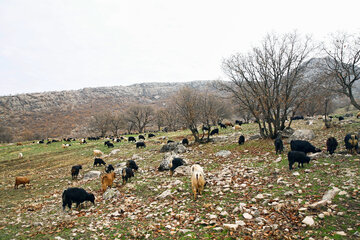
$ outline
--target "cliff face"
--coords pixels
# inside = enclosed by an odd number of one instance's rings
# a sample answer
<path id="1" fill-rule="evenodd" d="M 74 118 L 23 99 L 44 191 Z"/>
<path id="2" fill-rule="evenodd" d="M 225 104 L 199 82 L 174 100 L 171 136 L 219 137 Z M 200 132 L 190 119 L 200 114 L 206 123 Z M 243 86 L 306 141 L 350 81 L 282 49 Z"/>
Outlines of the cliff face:
<path id="1" fill-rule="evenodd" d="M 67 136 L 76 127 L 86 121 L 93 114 L 106 110 L 117 110 L 126 108 L 128 104 L 141 103 L 155 105 L 159 106 L 178 90 L 184 86 L 189 86 L 199 90 L 203 90 L 207 88 L 213 89 L 211 81 L 194 81 L 183 83 L 148 83 L 136 84 L 128 86 L 122 86 L 91 88 L 85 88 L 80 90 L 22 94 L 11 96 L 4 96 L 0 97 L 0 123 L 10 127 L 15 135 L 20 137 L 31 138 L 30 135 L 38 134 L 51 137 L 62 136 Z"/>

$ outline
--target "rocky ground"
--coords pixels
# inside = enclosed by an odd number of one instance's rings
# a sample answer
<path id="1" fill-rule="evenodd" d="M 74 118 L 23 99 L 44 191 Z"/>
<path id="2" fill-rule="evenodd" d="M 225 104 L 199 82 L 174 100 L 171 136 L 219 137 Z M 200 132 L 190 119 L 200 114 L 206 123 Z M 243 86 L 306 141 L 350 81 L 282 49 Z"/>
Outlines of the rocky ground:
<path id="1" fill-rule="evenodd" d="M 0 212 L 0 239 L 133 239 L 137 238 L 146 239 L 208 239 L 360 239 L 360 157 L 346 154 L 343 145 L 343 139 L 346 133 L 357 130 L 360 125 L 355 119 L 328 129 L 323 129 L 321 120 L 314 120 L 310 126 L 306 121 L 300 120 L 294 124 L 294 129 L 309 129 L 314 131 L 315 138 L 309 140 L 316 146 L 322 148 L 323 152 L 312 156 L 312 161 L 303 168 L 288 169 L 287 154 L 290 145 L 285 145 L 285 153 L 276 156 L 272 140 L 253 139 L 240 146 L 236 142 L 242 132 L 247 140 L 256 133 L 256 125 L 244 125 L 241 132 L 230 130 L 222 131 L 213 143 L 189 146 L 185 149 L 176 150 L 178 156 L 183 157 L 189 165 L 199 162 L 204 168 L 205 176 L 208 183 L 202 196 L 195 202 L 192 196 L 190 178 L 187 167 L 182 168 L 171 177 L 168 171 L 160 172 L 156 169 L 169 153 L 160 153 L 162 143 L 169 139 L 178 140 L 190 133 L 184 132 L 164 134 L 152 140 L 147 140 L 147 149 L 135 149 L 135 145 L 128 143 L 115 144 L 116 152 L 103 147 L 103 141 L 92 142 L 85 146 L 76 145 L 71 149 L 61 149 L 60 144 L 49 147 L 29 144 L 21 146 L 1 146 L 0 151 L 1 181 Z M 124 186 L 119 176 L 115 182 L 114 186 L 103 195 L 100 189 L 99 177 L 86 179 L 82 176 L 93 170 L 104 171 L 102 167 L 93 169 L 91 153 L 94 148 L 100 149 L 108 155 L 104 160 L 120 169 L 128 159 L 134 159 L 140 167 L 134 178 Z M 78 209 L 62 211 L 61 202 L 61 194 L 68 186 L 79 186 L 96 195 L 96 205 L 84 204 Z M 335 136 L 341 146 L 332 157 L 326 153 L 325 143 L 328 136 Z M 13 190 L 13 178 L 19 175 L 27 175 L 32 179 L 31 186 Z M 79 180 L 71 181 L 70 168 L 74 163 L 81 163 L 84 167 Z M 16 159 L 15 154 L 21 150 L 24 154 L 24 159 Z"/>

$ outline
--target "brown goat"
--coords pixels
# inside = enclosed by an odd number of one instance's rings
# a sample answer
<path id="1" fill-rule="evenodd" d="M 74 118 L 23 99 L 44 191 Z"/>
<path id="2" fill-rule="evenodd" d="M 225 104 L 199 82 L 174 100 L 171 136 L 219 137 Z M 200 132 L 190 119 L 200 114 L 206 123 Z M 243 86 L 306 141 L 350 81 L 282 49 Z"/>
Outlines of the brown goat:
<path id="1" fill-rule="evenodd" d="M 23 184 L 23 185 L 25 188 L 25 184 L 29 184 L 30 182 L 30 180 L 26 177 L 16 177 L 15 180 L 15 184 L 14 189 L 17 189 L 18 187 L 18 185 Z"/>
<path id="2" fill-rule="evenodd" d="M 105 192 L 108 187 L 111 187 L 115 178 L 115 172 L 112 172 L 107 174 L 103 176 L 102 175 L 101 181 L 102 187 L 102 191 Z"/>

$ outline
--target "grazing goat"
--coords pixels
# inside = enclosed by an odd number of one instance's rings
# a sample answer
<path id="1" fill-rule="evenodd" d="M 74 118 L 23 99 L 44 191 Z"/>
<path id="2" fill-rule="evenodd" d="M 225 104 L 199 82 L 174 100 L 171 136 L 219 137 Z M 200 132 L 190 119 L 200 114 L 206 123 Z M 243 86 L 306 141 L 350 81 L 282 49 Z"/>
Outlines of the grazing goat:
<path id="1" fill-rule="evenodd" d="M 344 117 L 343 116 L 339 116 L 338 120 L 339 118 L 339 122 L 340 121 L 344 120 Z"/>
<path id="2" fill-rule="evenodd" d="M 42 144 L 44 143 L 44 140 L 41 140 L 37 143 Z"/>
<path id="3" fill-rule="evenodd" d="M 109 142 L 110 143 L 107 143 L 108 148 L 113 148 L 114 146 L 114 144 Z"/>
<path id="4" fill-rule="evenodd" d="M 242 134 L 239 138 L 238 143 L 239 145 L 243 145 L 245 141 L 245 138 Z"/>
<path id="5" fill-rule="evenodd" d="M 113 164 L 109 164 L 109 165 L 105 167 L 105 172 L 108 173 L 109 173 L 115 170 L 113 166 L 111 165 Z"/>
<path id="6" fill-rule="evenodd" d="M 20 184 L 24 184 L 23 185 L 25 188 L 25 184 L 29 184 L 30 182 L 30 180 L 26 177 L 16 177 L 15 180 L 15 184 L 14 189 L 17 189 Z"/>
<path id="7" fill-rule="evenodd" d="M 321 150 L 315 147 L 310 143 L 308 141 L 300 140 L 293 140 L 290 142 L 291 150 L 292 151 L 301 151 L 305 153 L 306 154 L 312 152 L 312 153 L 321 152 Z"/>
<path id="8" fill-rule="evenodd" d="M 127 183 L 130 178 L 133 177 L 134 177 L 134 173 L 131 168 L 125 167 L 127 168 L 123 168 L 122 171 L 122 176 L 123 184 Z"/>
<path id="9" fill-rule="evenodd" d="M 181 158 L 174 158 L 170 163 L 169 165 L 170 169 L 170 176 L 173 176 L 173 174 L 176 168 L 185 164 L 184 160 Z"/>
<path id="10" fill-rule="evenodd" d="M 353 134 L 348 134 L 345 136 L 344 143 L 345 141 L 345 146 L 349 153 L 354 154 L 352 153 L 357 153 L 358 149 L 358 139 L 357 135 Z"/>
<path id="11" fill-rule="evenodd" d="M 215 129 L 213 129 L 210 134 L 211 136 L 217 134 L 219 134 L 219 129 L 217 128 Z"/>
<path id="12" fill-rule="evenodd" d="M 227 127 L 225 124 L 219 123 L 220 128 L 226 129 Z"/>
<path id="13" fill-rule="evenodd" d="M 102 176 L 101 181 L 102 187 L 102 191 L 105 192 L 107 188 L 112 186 L 114 180 L 116 175 L 115 176 L 115 172 L 110 172 L 112 173 L 104 174 L 106 175 Z"/>
<path id="14" fill-rule="evenodd" d="M 139 135 L 138 137 L 140 141 L 140 139 L 145 140 L 145 137 L 143 135 Z"/>
<path id="15" fill-rule="evenodd" d="M 207 127 L 203 125 L 202 128 L 203 133 L 204 131 L 208 131 L 211 130 Z"/>
<path id="16" fill-rule="evenodd" d="M 338 145 L 338 144 L 337 140 L 333 137 L 329 137 L 331 138 L 328 138 L 326 143 L 327 147 L 327 151 L 332 155 L 335 151 Z"/>
<path id="17" fill-rule="evenodd" d="M 96 166 L 101 165 L 99 166 L 104 165 L 105 167 L 106 163 L 103 161 L 104 160 L 100 158 L 96 158 L 95 157 L 93 166 Z"/>
<path id="18" fill-rule="evenodd" d="M 148 138 L 151 138 L 157 136 L 151 133 L 149 133 L 148 136 Z"/>
<path id="19" fill-rule="evenodd" d="M 310 161 L 310 159 L 304 152 L 300 151 L 291 151 L 288 153 L 289 169 L 290 170 L 292 170 L 292 165 L 296 162 L 298 162 L 298 167 L 303 167 L 304 162 L 305 163 L 309 163 Z"/>
<path id="20" fill-rule="evenodd" d="M 283 146 L 283 142 L 281 138 L 279 137 L 277 138 L 276 138 L 274 142 L 276 154 L 280 153 L 280 154 L 282 153 L 284 148 Z"/>
<path id="21" fill-rule="evenodd" d="M 235 123 L 236 124 L 240 126 L 244 123 L 243 122 L 239 120 L 236 120 Z"/>
<path id="22" fill-rule="evenodd" d="M 301 115 L 297 116 L 296 116 L 289 118 L 292 120 L 301 120 L 305 118 Z"/>
<path id="23" fill-rule="evenodd" d="M 356 116 L 356 118 L 360 118 L 360 112 L 358 112 Z"/>
<path id="24" fill-rule="evenodd" d="M 73 181 L 75 178 L 76 180 L 79 173 L 80 169 L 82 169 L 82 166 L 80 165 L 74 165 L 76 166 L 72 166 L 71 173 Z"/>
<path id="25" fill-rule="evenodd" d="M 135 137 L 130 136 L 129 138 L 128 136 L 128 141 L 131 142 L 136 142 L 136 141 Z"/>
<path id="26" fill-rule="evenodd" d="M 76 208 L 78 208 L 81 203 L 85 201 L 89 201 L 95 205 L 95 199 L 94 194 L 90 193 L 87 193 L 84 189 L 80 188 L 68 188 L 66 191 L 65 189 L 62 195 L 62 202 L 63 210 L 65 210 L 66 204 L 70 210 L 71 209 L 72 203 L 76 203 Z"/>
<path id="27" fill-rule="evenodd" d="M 126 167 L 131 169 L 135 171 L 139 170 L 138 169 L 138 167 L 135 161 L 133 160 L 128 160 L 126 163 Z"/>
<path id="28" fill-rule="evenodd" d="M 99 157 L 103 155 L 103 153 L 99 150 L 93 150 L 93 153 L 95 157 Z"/>
<path id="29" fill-rule="evenodd" d="M 234 128 L 234 130 L 241 130 L 241 126 L 239 125 L 235 125 Z"/>
<path id="30" fill-rule="evenodd" d="M 204 187 L 206 183 L 204 176 L 203 168 L 199 165 L 198 164 L 194 164 L 191 168 L 191 177 L 192 189 L 194 196 L 194 200 L 198 199 L 197 198 L 197 193 L 201 194 L 204 189 Z"/>
<path id="31" fill-rule="evenodd" d="M 80 140 L 80 144 L 87 144 L 86 139 L 85 140 L 84 138 Z"/>
<path id="32" fill-rule="evenodd" d="M 144 142 L 136 142 L 136 148 L 145 148 L 146 146 Z"/>
<path id="33" fill-rule="evenodd" d="M 185 138 L 182 140 L 182 144 L 185 145 L 189 145 L 189 142 L 187 138 Z"/>

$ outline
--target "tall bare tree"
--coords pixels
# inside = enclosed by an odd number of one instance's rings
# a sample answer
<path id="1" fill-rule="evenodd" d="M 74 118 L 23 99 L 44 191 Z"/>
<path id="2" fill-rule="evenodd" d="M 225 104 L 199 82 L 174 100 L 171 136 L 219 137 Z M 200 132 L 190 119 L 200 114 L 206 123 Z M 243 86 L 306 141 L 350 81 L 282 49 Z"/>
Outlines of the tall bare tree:
<path id="1" fill-rule="evenodd" d="M 13 137 L 9 128 L 2 126 L 0 126 L 0 140 L 1 144 L 3 142 L 11 142 L 13 138 Z"/>
<path id="2" fill-rule="evenodd" d="M 334 80 L 337 86 L 334 90 L 346 96 L 350 99 L 351 103 L 355 108 L 360 109 L 360 104 L 356 100 L 354 96 L 353 89 L 355 82 L 360 79 L 360 69 L 359 65 L 360 61 L 360 36 L 354 36 L 344 33 L 340 33 L 332 36 L 332 40 L 330 44 L 324 46 L 324 50 L 327 56 L 326 61 L 326 70 L 327 74 L 330 79 Z"/>
<path id="3" fill-rule="evenodd" d="M 125 125 L 124 114 L 121 112 L 115 112 L 108 116 L 110 117 L 109 122 L 109 128 L 112 132 L 114 136 L 118 136 L 118 131 Z"/>
<path id="4" fill-rule="evenodd" d="M 109 112 L 102 112 L 92 116 L 89 125 L 89 131 L 94 133 L 96 134 L 100 134 L 101 137 L 105 136 L 110 127 L 110 123 L 111 115 Z"/>
<path id="5" fill-rule="evenodd" d="M 234 98 L 247 110 L 250 111 L 254 118 L 257 120 L 260 132 L 263 137 L 269 137 L 273 138 L 277 136 L 279 131 L 285 129 L 285 122 L 289 114 L 299 108 L 303 101 L 299 99 L 306 96 L 307 84 L 302 78 L 302 74 L 306 66 L 306 61 L 310 53 L 313 49 L 310 38 L 303 39 L 296 33 L 291 33 L 280 36 L 273 34 L 268 34 L 263 41 L 260 47 L 256 47 L 247 54 L 235 54 L 224 60 L 222 66 L 224 71 L 231 80 L 231 84 L 224 84 L 224 89 L 232 93 Z"/>
<path id="6" fill-rule="evenodd" d="M 177 112 L 179 117 L 179 120 L 188 128 L 189 128 L 193 135 L 195 139 L 195 142 L 200 142 L 198 130 L 197 132 L 197 125 L 199 122 L 199 116 L 198 112 L 199 102 L 199 96 L 197 92 L 193 89 L 188 87 L 185 87 L 181 89 L 173 96 L 173 105 Z"/>
<path id="7" fill-rule="evenodd" d="M 131 105 L 126 112 L 126 118 L 125 116 L 126 121 L 130 123 L 130 125 L 132 125 L 141 133 L 145 131 L 146 126 L 148 126 L 150 122 L 151 122 L 153 117 L 154 111 L 152 107 L 147 105 L 143 105 L 135 104 L 136 105 Z"/>

